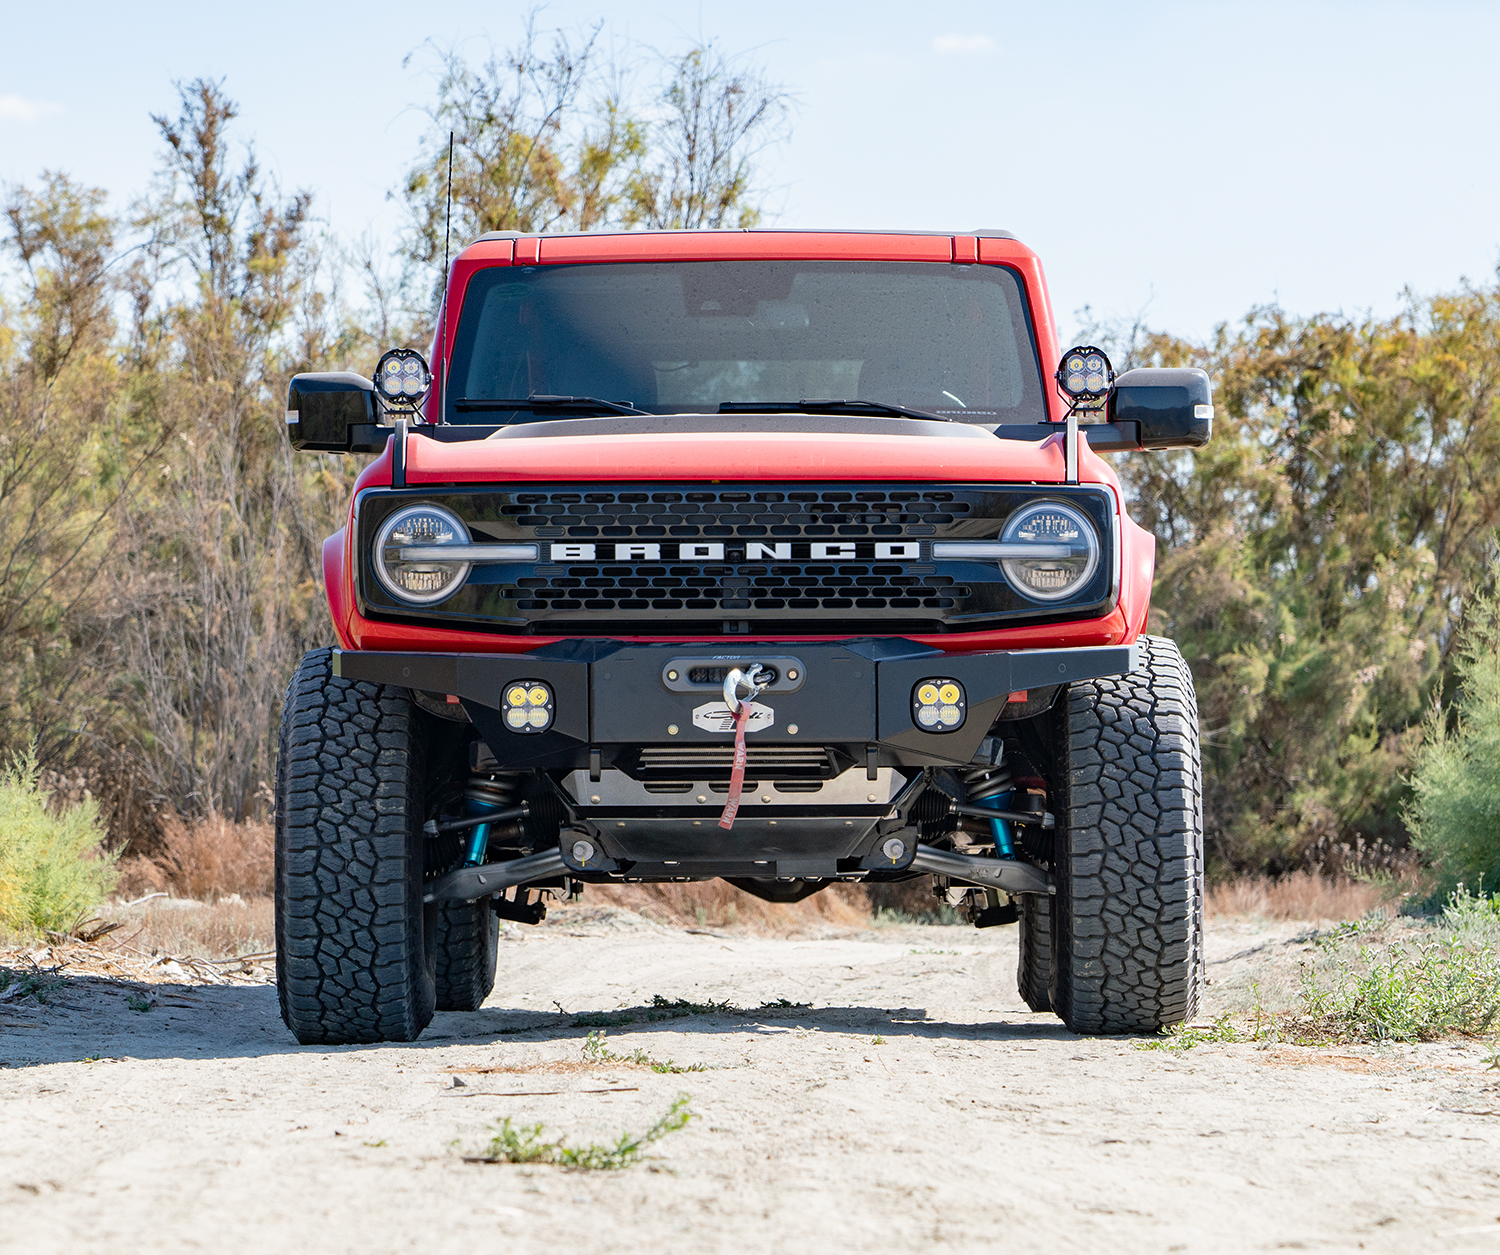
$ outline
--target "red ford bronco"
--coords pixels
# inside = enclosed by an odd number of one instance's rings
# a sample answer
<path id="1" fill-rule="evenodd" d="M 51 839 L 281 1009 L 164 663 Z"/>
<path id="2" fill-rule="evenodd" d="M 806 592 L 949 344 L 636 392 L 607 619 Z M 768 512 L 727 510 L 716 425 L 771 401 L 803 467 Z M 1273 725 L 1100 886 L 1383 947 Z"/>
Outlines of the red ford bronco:
<path id="1" fill-rule="evenodd" d="M 324 544 L 324 573 L 337 646 L 309 652 L 290 681 L 281 733 L 276 802 L 276 966 L 283 1019 L 304 1044 L 413 1040 L 437 1010 L 476 1010 L 495 983 L 498 920 L 539 921 L 545 895 L 576 896 L 588 884 L 721 878 L 771 901 L 793 901 L 836 883 L 926 877 L 979 927 L 1018 923 L 1020 995 L 1081 1033 L 1149 1033 L 1193 1015 L 1202 977 L 1202 825 L 1198 726 L 1191 674 L 1172 641 L 1145 635 L 1155 540 L 1127 516 L 1118 478 L 1097 452 L 1202 446 L 1213 420 L 1208 376 L 1198 370 L 1114 370 L 1098 348 L 1060 350 L 1038 257 L 1008 234 L 757 231 L 483 236 L 454 260 L 428 362 L 411 349 L 385 353 L 372 380 L 348 372 L 294 377 L 285 421 L 297 449 L 378 454 L 359 477 L 346 525 Z"/>

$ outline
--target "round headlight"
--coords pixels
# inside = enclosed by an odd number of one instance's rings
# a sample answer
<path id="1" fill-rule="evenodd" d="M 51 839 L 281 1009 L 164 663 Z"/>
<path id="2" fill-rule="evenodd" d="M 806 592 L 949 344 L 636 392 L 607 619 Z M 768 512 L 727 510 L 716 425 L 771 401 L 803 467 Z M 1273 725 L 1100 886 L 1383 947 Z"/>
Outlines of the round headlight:
<path id="1" fill-rule="evenodd" d="M 1024 507 L 1011 516 L 1001 535 L 1001 542 L 1044 545 L 1053 550 L 1061 544 L 1073 550 L 1069 557 L 1007 558 L 1001 561 L 1002 570 L 1019 592 L 1032 600 L 1055 601 L 1069 597 L 1081 590 L 1093 575 L 1099 563 L 1099 544 L 1093 527 L 1082 513 L 1069 505 L 1056 502 L 1037 502 Z"/>
<path id="2" fill-rule="evenodd" d="M 464 524 L 448 510 L 432 505 L 413 505 L 396 511 L 381 525 L 376 537 L 373 556 L 375 570 L 381 585 L 396 599 L 415 605 L 430 605 L 446 599 L 460 588 L 469 574 L 471 564 L 466 561 L 445 561 L 433 551 L 448 546 L 469 544 L 469 536 Z"/>

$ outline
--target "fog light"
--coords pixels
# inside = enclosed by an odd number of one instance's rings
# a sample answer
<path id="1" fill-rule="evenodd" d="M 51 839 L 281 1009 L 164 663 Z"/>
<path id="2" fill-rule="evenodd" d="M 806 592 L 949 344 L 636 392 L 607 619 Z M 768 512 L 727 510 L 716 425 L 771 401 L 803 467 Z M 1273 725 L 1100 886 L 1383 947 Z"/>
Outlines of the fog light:
<path id="1" fill-rule="evenodd" d="M 1102 350 L 1092 346 L 1079 346 L 1065 353 L 1055 376 L 1060 391 L 1076 408 L 1088 410 L 1103 408 L 1114 386 L 1115 374 L 1108 357 Z"/>
<path id="2" fill-rule="evenodd" d="M 962 685 L 955 680 L 946 678 L 934 678 L 921 681 L 914 687 L 912 698 L 913 719 L 917 726 L 927 731 L 938 733 L 955 731 L 962 727 L 966 717 L 966 696 Z"/>
<path id="3" fill-rule="evenodd" d="M 394 349 L 384 354 L 377 365 L 374 380 L 377 392 L 390 409 L 405 412 L 414 410 L 431 385 L 431 373 L 421 354 L 414 349 Z"/>
<path id="4" fill-rule="evenodd" d="M 551 727 L 555 716 L 555 698 L 550 686 L 539 680 L 519 680 L 508 685 L 504 694 L 504 719 L 508 730 L 519 733 L 541 733 Z"/>

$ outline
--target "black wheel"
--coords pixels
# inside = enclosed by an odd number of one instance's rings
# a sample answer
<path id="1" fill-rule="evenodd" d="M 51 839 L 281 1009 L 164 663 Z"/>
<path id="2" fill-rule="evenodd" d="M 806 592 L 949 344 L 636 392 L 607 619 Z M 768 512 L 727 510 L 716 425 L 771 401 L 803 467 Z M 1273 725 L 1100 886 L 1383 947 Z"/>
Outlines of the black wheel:
<path id="1" fill-rule="evenodd" d="M 423 905 L 424 716 L 412 703 L 406 690 L 333 677 L 330 650 L 321 648 L 304 656 L 289 685 L 280 736 L 275 835 L 275 897 L 278 993 L 283 1020 L 302 1043 L 335 1044 L 414 1040 L 431 1020 L 435 1005 L 434 938 L 437 910 Z"/>
<path id="2" fill-rule="evenodd" d="M 1059 732 L 1059 786 L 1056 804 L 1052 1009 L 1077 1033 L 1148 1034 L 1194 1015 L 1202 981 L 1203 868 L 1201 778 L 1197 708 L 1191 675 L 1174 642 L 1163 638 L 1141 636 L 1142 665 L 1131 674 L 1072 684 Z"/>
<path id="3" fill-rule="evenodd" d="M 444 904 L 438 911 L 435 936 L 436 1008 L 445 1011 L 471 1011 L 479 1009 L 493 988 L 496 974 L 499 921 L 487 898 L 473 903 Z"/>
<path id="4" fill-rule="evenodd" d="M 1018 992 L 1033 1012 L 1051 1011 L 1050 985 L 1052 973 L 1052 941 L 1051 898 L 1045 895 L 1027 894 L 1020 898 L 1018 929 L 1019 952 L 1017 974 Z"/>

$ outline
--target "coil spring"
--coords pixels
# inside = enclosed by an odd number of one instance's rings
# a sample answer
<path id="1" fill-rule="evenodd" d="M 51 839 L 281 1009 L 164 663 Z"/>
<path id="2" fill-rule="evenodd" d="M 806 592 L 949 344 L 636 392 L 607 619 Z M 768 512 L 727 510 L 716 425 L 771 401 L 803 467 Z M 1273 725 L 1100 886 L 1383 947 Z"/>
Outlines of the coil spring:
<path id="1" fill-rule="evenodd" d="M 507 808 L 516 804 L 522 791 L 523 779 L 522 773 L 508 772 L 498 772 L 486 774 L 472 774 L 469 778 L 463 794 L 465 801 L 499 810 Z"/>
<path id="2" fill-rule="evenodd" d="M 960 774 L 965 786 L 969 803 L 978 804 L 1012 790 L 1010 766 L 1003 764 L 995 765 L 979 764 L 962 770 Z"/>

